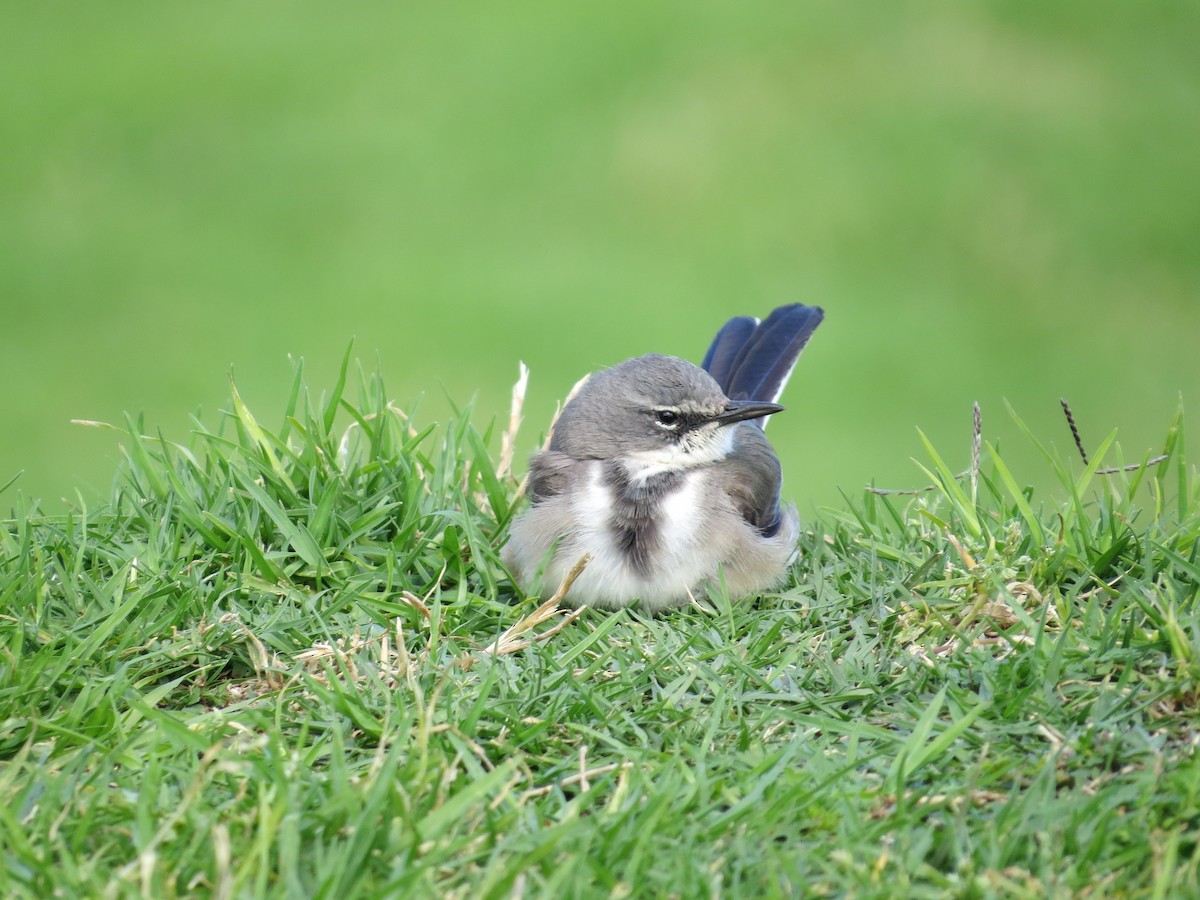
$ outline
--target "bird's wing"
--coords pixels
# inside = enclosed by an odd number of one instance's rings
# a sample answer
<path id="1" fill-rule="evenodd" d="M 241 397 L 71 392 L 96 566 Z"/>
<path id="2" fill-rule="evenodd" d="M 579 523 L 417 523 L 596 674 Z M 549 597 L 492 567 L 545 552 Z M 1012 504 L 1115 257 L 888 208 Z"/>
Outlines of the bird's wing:
<path id="1" fill-rule="evenodd" d="M 768 538 L 778 532 L 781 521 L 780 496 L 782 476 L 780 463 L 763 432 L 751 423 L 737 425 L 732 452 L 718 464 L 718 475 L 735 507 L 746 521 Z"/>
<path id="2" fill-rule="evenodd" d="M 746 316 L 731 319 L 717 334 L 705 357 L 703 367 L 710 373 L 730 399 L 777 402 L 802 350 L 825 315 L 820 307 L 794 304 L 777 308 L 763 322 Z M 766 419 L 760 421 L 764 427 Z"/>
<path id="3" fill-rule="evenodd" d="M 527 493 L 533 503 L 558 495 L 566 491 L 572 469 L 580 465 L 580 461 L 558 451 L 546 450 L 535 454 L 531 462 L 528 474 Z"/>

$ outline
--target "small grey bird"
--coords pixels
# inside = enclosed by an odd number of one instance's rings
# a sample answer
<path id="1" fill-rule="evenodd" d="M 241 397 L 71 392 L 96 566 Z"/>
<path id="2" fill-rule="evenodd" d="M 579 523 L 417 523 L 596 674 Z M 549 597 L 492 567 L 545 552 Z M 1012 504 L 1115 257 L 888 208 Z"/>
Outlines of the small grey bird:
<path id="1" fill-rule="evenodd" d="M 638 603 L 649 612 L 685 603 L 723 582 L 730 596 L 740 597 L 778 585 L 794 552 L 799 525 L 794 505 L 780 505 L 781 466 L 763 431 L 768 416 L 784 409 L 776 403 L 802 349 L 824 316 L 821 308 L 796 304 L 775 309 L 765 321 L 746 316 L 732 319 L 715 336 L 701 367 L 678 358 L 653 354 L 634 358 L 593 375 L 561 411 L 548 448 L 534 455 L 528 477 L 529 508 L 514 520 L 502 557 L 519 584 L 529 592 L 540 581 L 552 592 L 585 553 L 593 558 L 565 598 L 567 603 L 617 608 Z"/>

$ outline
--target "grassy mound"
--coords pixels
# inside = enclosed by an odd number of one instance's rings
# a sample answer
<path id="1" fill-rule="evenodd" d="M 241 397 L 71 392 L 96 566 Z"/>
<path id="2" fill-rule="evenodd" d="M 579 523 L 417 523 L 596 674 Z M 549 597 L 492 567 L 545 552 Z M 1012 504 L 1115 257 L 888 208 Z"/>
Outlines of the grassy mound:
<path id="1" fill-rule="evenodd" d="M 49 518 L 23 501 L 0 526 L 0 892 L 7 896 L 246 896 L 775 895 L 1040 896 L 1078 893 L 1180 895 L 1197 893 L 1200 768 L 1196 763 L 1200 501 L 1175 423 L 1161 461 L 1124 470 L 1111 437 L 1086 467 L 1046 453 L 1064 485 L 1061 499 L 1035 499 L 992 447 L 961 477 L 929 446 L 929 490 L 910 496 L 865 492 L 807 524 L 792 580 L 779 594 L 650 616 L 567 611 L 515 594 L 496 556 L 517 497 L 517 482 L 495 458 L 503 435 L 474 427 L 467 410 L 437 429 L 393 407 L 377 378 L 360 377 L 352 400 L 343 375 L 329 397 L 313 399 L 299 375 L 278 430 L 265 429 L 238 398 L 214 432 L 199 423 L 185 445 L 125 423 L 126 460 L 107 506 Z"/>

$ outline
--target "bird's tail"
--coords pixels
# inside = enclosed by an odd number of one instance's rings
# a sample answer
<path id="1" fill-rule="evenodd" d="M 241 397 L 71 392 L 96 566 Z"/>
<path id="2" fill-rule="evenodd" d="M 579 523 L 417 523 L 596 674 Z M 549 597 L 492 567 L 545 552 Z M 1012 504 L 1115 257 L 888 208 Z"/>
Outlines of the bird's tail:
<path id="1" fill-rule="evenodd" d="M 777 308 L 764 320 L 746 316 L 731 319 L 716 335 L 701 365 L 718 383 L 730 399 L 776 402 L 781 394 L 801 352 L 824 316 L 821 307 L 793 304 Z"/>

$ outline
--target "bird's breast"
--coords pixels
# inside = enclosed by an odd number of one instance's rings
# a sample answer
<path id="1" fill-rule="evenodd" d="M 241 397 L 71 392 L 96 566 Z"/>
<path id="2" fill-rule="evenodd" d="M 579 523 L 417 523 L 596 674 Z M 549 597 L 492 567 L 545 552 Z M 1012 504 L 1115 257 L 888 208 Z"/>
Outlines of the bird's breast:
<path id="1" fill-rule="evenodd" d="M 694 567 L 701 541 L 703 504 L 701 495 L 702 475 L 698 470 L 665 473 L 645 479 L 632 480 L 618 465 L 603 463 L 594 468 L 585 490 L 579 496 L 579 521 L 583 524 L 581 542 L 595 559 L 593 568 L 603 571 L 618 571 L 638 579 L 656 579 L 666 573 L 676 574 Z"/>

